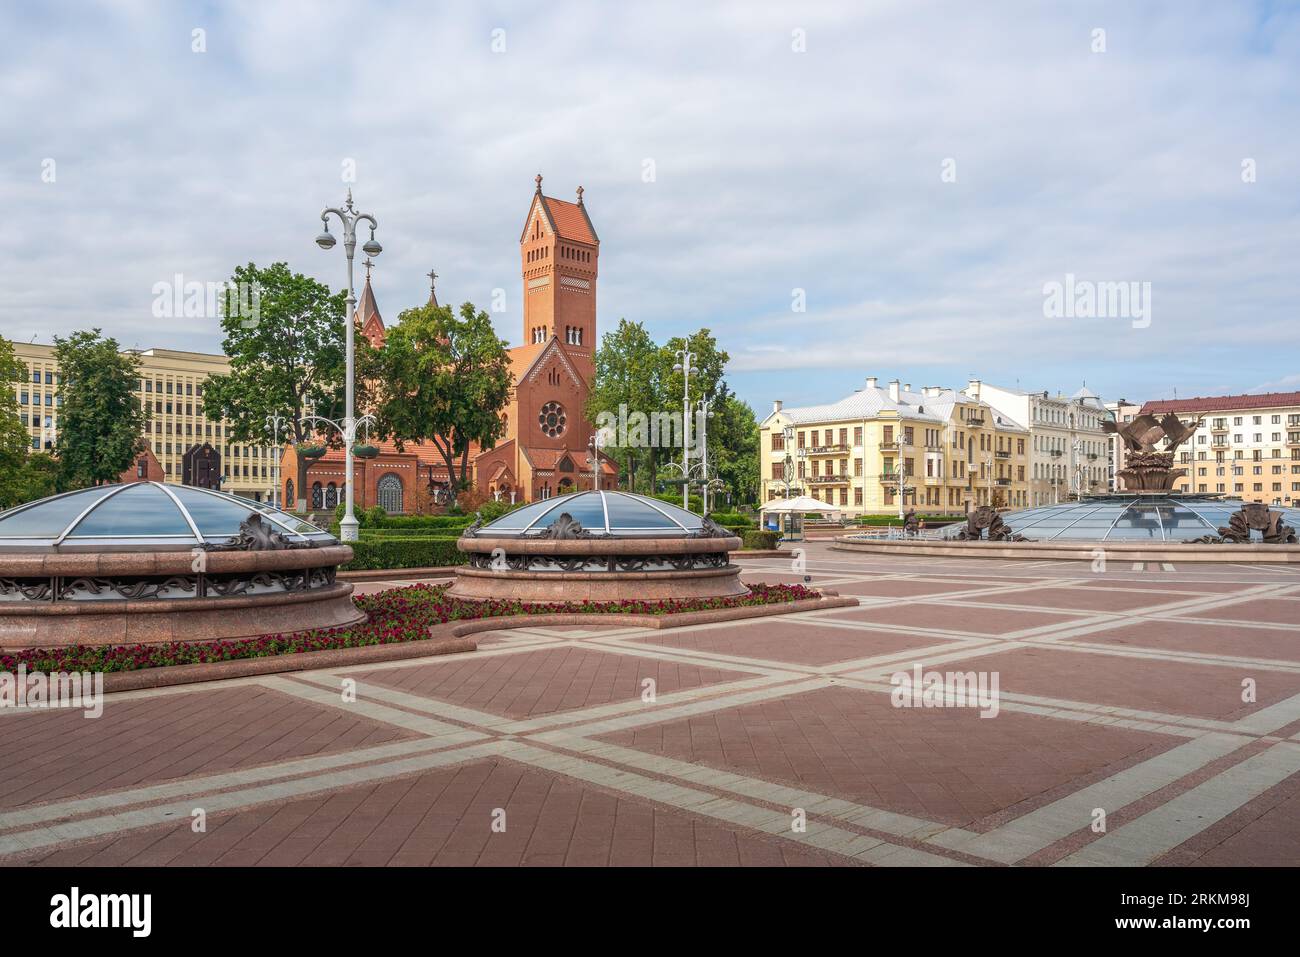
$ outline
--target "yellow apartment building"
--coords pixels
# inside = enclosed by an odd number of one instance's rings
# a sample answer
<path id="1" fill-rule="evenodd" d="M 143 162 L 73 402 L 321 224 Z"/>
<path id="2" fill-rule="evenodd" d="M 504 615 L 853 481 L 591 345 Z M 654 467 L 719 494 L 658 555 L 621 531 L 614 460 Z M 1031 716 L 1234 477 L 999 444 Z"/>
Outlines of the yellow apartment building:
<path id="1" fill-rule="evenodd" d="M 209 376 L 230 371 L 226 356 L 163 349 L 131 350 L 140 358 L 140 380 L 135 395 L 151 416 L 144 436 L 163 469 L 166 482 L 180 484 L 183 478 L 182 457 L 192 446 L 209 443 L 220 453 L 223 478 L 221 490 L 259 501 L 269 500 L 273 457 L 269 442 L 261 445 L 229 441 L 226 422 L 213 423 L 203 413 L 203 387 Z M 58 431 L 61 381 L 52 345 L 13 342 L 16 357 L 27 365 L 27 379 L 14 387 L 19 406 L 20 419 L 29 431 L 33 451 L 52 448 Z"/>
<path id="2" fill-rule="evenodd" d="M 764 502 L 804 493 L 832 505 L 848 516 L 895 513 L 899 506 L 898 467 L 902 464 L 904 504 L 924 511 L 962 513 L 982 504 L 1018 509 L 1028 506 L 1029 430 L 980 399 L 946 388 L 931 385 L 916 391 L 895 379 L 882 388 L 875 377 L 868 377 L 863 388 L 832 404 L 788 409 L 779 400 L 760 426 L 761 492 Z"/>

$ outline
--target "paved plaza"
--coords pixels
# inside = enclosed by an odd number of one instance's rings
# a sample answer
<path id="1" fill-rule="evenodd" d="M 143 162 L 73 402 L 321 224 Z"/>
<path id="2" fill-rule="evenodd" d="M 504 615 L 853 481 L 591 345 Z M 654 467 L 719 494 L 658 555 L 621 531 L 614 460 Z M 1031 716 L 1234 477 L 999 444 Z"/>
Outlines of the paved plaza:
<path id="1" fill-rule="evenodd" d="M 79 711 L 3 712 L 0 865 L 1296 865 L 1300 852 L 1300 568 L 1113 563 L 1096 573 L 1087 562 L 903 559 L 839 552 L 811 542 L 805 554 L 811 582 L 859 599 L 858 607 L 677 629 L 536 627 L 487 633 L 474 653 L 109 695 L 102 718 L 87 720 Z M 993 718 L 972 707 L 895 707 L 890 676 L 922 669 L 997 675 L 1000 702 Z M 802 582 L 785 559 L 744 560 L 750 582 Z M 367 582 L 362 593 L 399 585 Z"/>

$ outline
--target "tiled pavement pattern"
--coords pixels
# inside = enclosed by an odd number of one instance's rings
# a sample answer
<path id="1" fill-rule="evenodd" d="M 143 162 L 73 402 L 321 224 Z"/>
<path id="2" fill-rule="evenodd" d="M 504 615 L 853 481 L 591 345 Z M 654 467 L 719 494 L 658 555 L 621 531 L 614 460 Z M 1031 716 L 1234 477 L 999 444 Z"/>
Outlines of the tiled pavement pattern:
<path id="1" fill-rule="evenodd" d="M 485 635 L 477 653 L 112 695 L 98 721 L 74 712 L 0 712 L 0 864 L 170 865 L 1191 865 L 1300 865 L 1300 568 L 1121 564 L 1093 573 L 1089 563 L 876 559 L 811 544 L 805 554 L 812 581 L 859 599 L 859 608 L 673 630 L 539 627 Z M 928 671 L 992 671 L 999 677 L 1000 712 L 990 719 L 969 708 L 895 708 L 888 677 L 918 662 Z M 747 561 L 749 580 L 800 580 L 781 559 Z M 192 828 L 194 810 L 204 811 L 206 830 Z"/>

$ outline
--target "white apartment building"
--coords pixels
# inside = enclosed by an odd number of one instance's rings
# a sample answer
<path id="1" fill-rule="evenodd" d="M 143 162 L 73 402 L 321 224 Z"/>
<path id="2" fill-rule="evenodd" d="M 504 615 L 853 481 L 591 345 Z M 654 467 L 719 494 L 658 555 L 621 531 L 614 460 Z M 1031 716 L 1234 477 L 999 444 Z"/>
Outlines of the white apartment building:
<path id="1" fill-rule="evenodd" d="M 1160 417 L 1172 412 L 1188 425 L 1198 420 L 1201 424 L 1189 441 L 1178 447 L 1176 464 L 1190 473 L 1175 486 L 1184 491 L 1217 493 L 1251 502 L 1290 506 L 1300 501 L 1300 392 L 1288 392 L 1150 401 L 1140 411 Z"/>
<path id="2" fill-rule="evenodd" d="M 1111 480 L 1111 439 L 1101 426 L 1109 416 L 1101 399 L 1085 387 L 1070 396 L 1005 388 L 973 379 L 964 391 L 966 395 L 982 401 L 1012 419 L 1025 424 L 1030 431 L 1029 478 L 1029 506 L 1033 507 L 1063 501 L 1071 494 L 1107 491 Z"/>

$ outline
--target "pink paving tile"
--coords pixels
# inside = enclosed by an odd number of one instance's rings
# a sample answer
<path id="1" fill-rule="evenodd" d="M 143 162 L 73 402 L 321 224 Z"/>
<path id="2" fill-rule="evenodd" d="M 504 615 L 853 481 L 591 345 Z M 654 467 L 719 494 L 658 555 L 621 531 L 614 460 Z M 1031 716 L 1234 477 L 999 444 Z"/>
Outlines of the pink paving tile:
<path id="1" fill-rule="evenodd" d="M 882 597 L 921 597 L 961 591 L 975 591 L 981 588 L 1006 583 L 1002 582 L 971 580 L 949 581 L 933 581 L 909 579 L 884 579 L 858 582 L 846 582 L 830 586 L 843 595 Z"/>
<path id="2" fill-rule="evenodd" d="M 4 734 L 0 741 L 0 806 L 8 807 L 246 767 L 335 751 L 363 748 L 414 736 L 409 733 L 338 709 L 321 706 L 254 684 L 226 689 L 129 699 L 108 696 L 100 719 L 86 719 L 80 711 L 63 710 L 7 715 L 0 724 Z"/>
<path id="3" fill-rule="evenodd" d="M 965 607 L 918 603 L 908 603 L 877 608 L 867 607 L 831 614 L 826 617 L 883 625 L 898 625 L 964 633 L 997 636 L 1054 624 L 1067 624 L 1080 619 L 1070 615 L 976 607 Z M 1010 603 L 1032 603 L 1032 590 L 1023 593 L 1006 592 L 1004 600 Z"/>
<path id="4" fill-rule="evenodd" d="M 1182 743 L 1181 739 L 1118 728 L 1109 728 L 1004 711 L 988 720 L 972 709 L 895 709 L 888 694 L 841 687 L 778 698 L 676 721 L 605 734 L 600 740 L 772 781 L 797 785 L 820 793 L 953 825 L 969 826 L 1023 802 L 1018 814 L 1117 771 Z"/>
<path id="5" fill-rule="evenodd" d="M 963 670 L 998 671 L 1001 692 L 1037 695 L 1093 704 L 1219 720 L 1235 720 L 1300 692 L 1300 675 L 1245 666 L 1222 666 L 1042 648 L 1022 648 L 969 658 L 948 666 Z M 1255 679 L 1257 702 L 1246 704 L 1241 701 L 1244 678 Z"/>
<path id="6" fill-rule="evenodd" d="M 1282 624 L 1300 625 L 1300 601 L 1254 598 L 1223 607 L 1189 612 L 1190 617 L 1226 620 L 1235 620 Z M 1300 630 L 1295 633 L 1300 637 Z"/>
<path id="7" fill-rule="evenodd" d="M 763 834 L 670 808 L 604 792 L 568 778 L 501 760 L 484 761 L 233 813 L 209 815 L 207 833 L 194 835 L 186 822 L 63 848 L 28 853 L 7 859 L 6 864 L 102 866 L 601 866 L 605 865 L 664 866 L 818 866 L 851 863 L 842 858 Z M 498 807 L 505 812 L 505 832 L 492 832 L 493 815 Z"/>
<path id="8" fill-rule="evenodd" d="M 1262 628 L 1249 628 L 1164 620 L 1147 620 L 1138 624 L 1128 625 L 1084 637 L 1085 641 L 1139 648 L 1183 651 L 1242 657 L 1292 661 L 1300 661 L 1300 631 Z"/>
<path id="9" fill-rule="evenodd" d="M 1080 587 L 1099 588 L 1109 588 L 1118 585 L 1126 587 L 1149 587 L 1155 596 L 1166 592 L 1175 593 L 1180 597 L 1192 598 L 1211 593 L 1233 593 L 1257 587 L 1251 582 L 1215 580 L 1210 577 L 1214 572 L 1199 566 L 1187 578 L 1180 574 L 1161 578 L 1152 572 L 1129 573 L 1123 562 L 1111 563 L 1111 568 L 1121 567 L 1125 572 L 1089 576 L 1080 583 Z M 1244 570 L 1234 569 L 1232 571 L 1240 574 Z"/>
<path id="10" fill-rule="evenodd" d="M 372 683 L 509 718 L 524 718 L 642 698 L 644 679 L 654 679 L 657 695 L 748 678 L 751 674 L 575 647 L 564 647 L 494 656 L 445 658 L 427 665 L 368 671 L 359 676 L 363 683 Z"/>
<path id="11" fill-rule="evenodd" d="M 628 644 L 644 643 L 657 646 L 815 666 L 889 654 L 943 643 L 941 639 L 923 636 L 894 634 L 883 630 L 849 629 L 814 625 L 804 621 L 795 622 L 772 618 L 730 627 L 697 630 L 684 628 L 668 630 L 643 638 L 631 640 Z"/>
<path id="12" fill-rule="evenodd" d="M 1153 863 L 1157 865 L 1174 865 L 1193 864 L 1205 866 L 1300 867 L 1300 773 L 1278 784 Z"/>
<path id="13" fill-rule="evenodd" d="M 962 599 L 974 603 L 1007 603 L 1029 605 L 1039 608 L 1067 611 L 1090 611 L 1107 612 L 1143 610 L 1174 600 L 1186 600 L 1196 596 L 1161 596 L 1145 592 L 1112 590 L 1049 587 L 1032 589 L 1021 593 L 1002 593 L 994 595 L 974 596 Z"/>
<path id="14" fill-rule="evenodd" d="M 838 574 L 817 574 L 811 575 L 811 582 L 804 582 L 804 574 L 797 574 L 792 571 L 769 572 L 745 571 L 741 573 L 741 580 L 747 584 L 806 584 L 814 587 L 821 582 L 840 577 Z"/>

